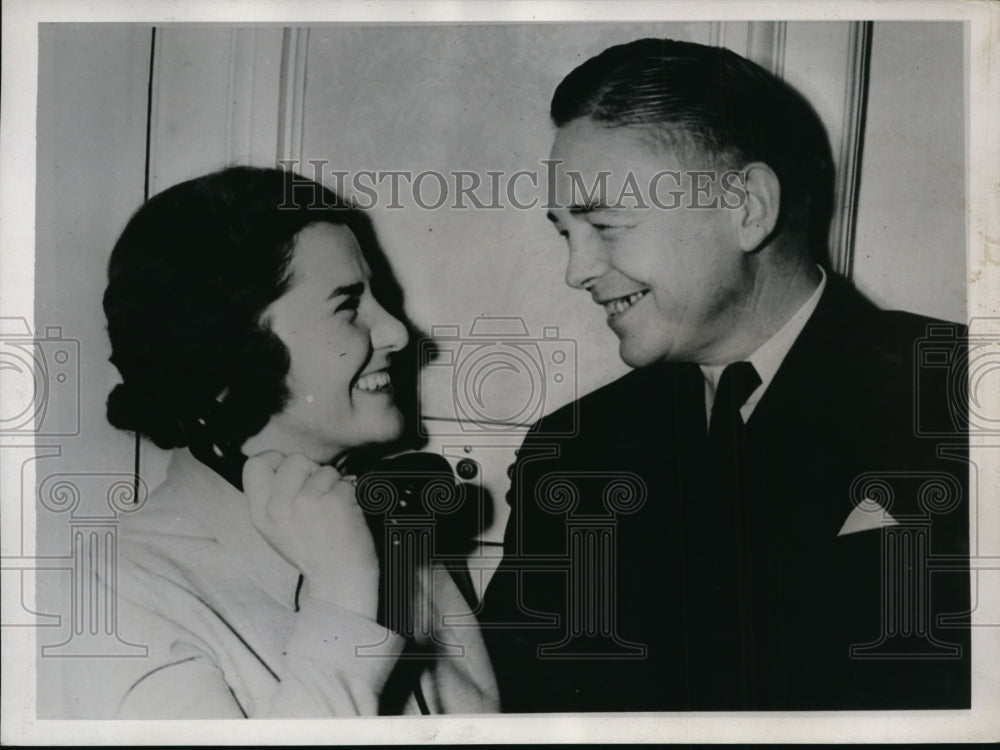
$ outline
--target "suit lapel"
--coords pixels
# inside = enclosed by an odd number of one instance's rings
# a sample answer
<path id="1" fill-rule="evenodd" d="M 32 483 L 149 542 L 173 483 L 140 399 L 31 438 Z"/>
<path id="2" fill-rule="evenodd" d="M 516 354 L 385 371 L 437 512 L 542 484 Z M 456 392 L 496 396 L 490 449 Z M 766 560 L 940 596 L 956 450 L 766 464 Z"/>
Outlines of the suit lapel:
<path id="1" fill-rule="evenodd" d="M 840 279 L 831 276 L 814 313 L 791 348 L 749 421 L 750 426 L 767 423 L 771 420 L 796 414 L 805 420 L 811 412 L 823 413 L 830 393 L 842 391 L 845 384 L 855 379 L 860 367 L 867 316 L 869 305 Z M 805 415 L 800 411 L 804 406 L 809 407 Z"/>
<path id="2" fill-rule="evenodd" d="M 762 527 L 785 539 L 792 534 L 811 533 L 815 540 L 833 540 L 852 507 L 842 484 L 842 468 L 853 463 L 850 455 L 859 439 L 856 432 L 865 403 L 865 374 L 871 360 L 865 332 L 871 327 L 870 304 L 840 280 L 832 276 L 816 310 L 793 345 L 748 422 L 747 433 L 751 467 L 761 468 L 756 481 L 760 488 L 755 501 L 781 508 L 780 513 L 769 507 L 759 507 Z"/>

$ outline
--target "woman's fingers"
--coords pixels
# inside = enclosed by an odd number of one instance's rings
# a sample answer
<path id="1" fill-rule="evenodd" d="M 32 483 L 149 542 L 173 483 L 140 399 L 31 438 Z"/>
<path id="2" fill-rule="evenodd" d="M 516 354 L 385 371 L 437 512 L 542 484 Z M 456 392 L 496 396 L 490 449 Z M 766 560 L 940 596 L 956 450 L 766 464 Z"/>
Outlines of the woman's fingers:
<path id="1" fill-rule="evenodd" d="M 302 487 L 301 495 L 309 497 L 318 497 L 331 491 L 334 486 L 340 479 L 340 475 L 338 471 L 332 467 L 328 466 L 321 466 L 307 478 Z"/>
<path id="2" fill-rule="evenodd" d="M 259 524 L 265 518 L 266 510 L 271 498 L 275 477 L 275 473 L 285 459 L 285 455 L 277 451 L 268 451 L 255 455 L 247 460 L 243 469 L 243 477 L 244 491 L 248 499 L 250 515 L 255 524 Z"/>
<path id="3" fill-rule="evenodd" d="M 290 512 L 294 501 L 302 491 L 303 486 L 312 474 L 320 468 L 319 464 L 299 454 L 293 454 L 285 459 L 278 467 L 275 473 L 267 510 L 268 515 L 273 518 L 285 518 Z"/>
<path id="4" fill-rule="evenodd" d="M 310 596 L 327 600 L 374 619 L 377 608 L 379 564 L 375 547 L 362 511 L 355 498 L 355 489 L 350 477 L 344 480 L 335 468 L 320 465 L 300 455 L 283 456 L 279 453 L 269 452 L 249 459 L 244 470 L 244 487 L 249 500 L 251 519 L 261 534 L 305 575 Z"/>
<path id="5" fill-rule="evenodd" d="M 244 468 L 244 488 L 249 501 L 251 516 L 257 522 L 267 519 L 277 520 L 287 518 L 293 511 L 294 502 L 306 499 L 315 499 L 331 491 L 340 479 L 340 474 L 334 468 L 320 465 L 304 456 L 296 454 L 286 456 L 276 451 L 268 451 L 248 459 Z"/>
<path id="6" fill-rule="evenodd" d="M 265 451 L 248 459 L 244 465 L 243 474 L 244 486 L 260 487 L 266 483 L 268 488 L 273 481 L 274 474 L 286 456 L 278 451 Z"/>

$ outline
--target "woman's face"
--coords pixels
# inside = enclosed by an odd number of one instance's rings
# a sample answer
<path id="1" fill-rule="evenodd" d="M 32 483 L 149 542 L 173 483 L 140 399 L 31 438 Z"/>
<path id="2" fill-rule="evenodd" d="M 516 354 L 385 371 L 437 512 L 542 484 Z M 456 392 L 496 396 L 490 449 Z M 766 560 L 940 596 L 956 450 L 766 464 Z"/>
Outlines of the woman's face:
<path id="1" fill-rule="evenodd" d="M 289 349 L 291 363 L 286 382 L 292 395 L 283 411 L 273 417 L 263 431 L 246 443 L 245 452 L 273 449 L 289 454 L 300 453 L 319 462 L 327 462 L 348 448 L 394 440 L 402 434 L 403 418 L 395 404 L 388 369 L 390 354 L 406 346 L 409 337 L 403 324 L 387 312 L 371 294 L 369 270 L 353 233 L 346 226 L 320 223 L 307 226 L 295 238 L 288 291 L 265 309 L 262 319 Z"/>

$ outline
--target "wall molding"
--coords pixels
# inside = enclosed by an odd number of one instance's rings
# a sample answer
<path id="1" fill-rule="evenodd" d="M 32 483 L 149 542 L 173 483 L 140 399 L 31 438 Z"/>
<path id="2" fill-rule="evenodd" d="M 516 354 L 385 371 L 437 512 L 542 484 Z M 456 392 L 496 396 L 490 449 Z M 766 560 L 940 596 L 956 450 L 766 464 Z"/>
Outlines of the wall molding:
<path id="1" fill-rule="evenodd" d="M 277 160 L 297 160 L 300 166 L 304 162 L 303 146 L 305 119 L 306 73 L 309 37 L 309 28 L 285 28 L 282 39 L 279 92 L 279 111 L 277 141 Z"/>
<path id="2" fill-rule="evenodd" d="M 748 24 L 746 56 L 779 77 L 783 77 L 784 71 L 785 50 L 787 22 L 752 22 Z"/>
<path id="3" fill-rule="evenodd" d="M 225 150 L 229 164 L 250 164 L 260 166 L 274 166 L 278 157 L 275 148 L 279 126 L 279 79 L 283 32 L 276 29 L 234 29 L 229 32 L 228 44 L 227 105 Z"/>
<path id="4" fill-rule="evenodd" d="M 831 147 L 835 164 L 834 204 L 828 243 L 830 265 L 834 271 L 848 278 L 852 275 L 867 100 L 873 21 L 834 24 L 822 31 L 826 43 L 841 47 L 846 64 L 845 68 L 831 76 L 824 76 L 816 91 L 805 92 L 808 99 L 817 94 L 841 105 L 839 110 L 828 111 L 826 125 L 831 134 Z M 709 44 L 727 47 L 747 57 L 781 78 L 785 78 L 788 23 L 784 22 L 713 22 L 709 28 Z M 809 56 L 804 56 L 800 38 L 795 61 L 799 68 L 808 68 Z"/>
<path id="5" fill-rule="evenodd" d="M 713 22 L 709 24 L 709 45 L 725 47 L 755 62 L 779 77 L 783 76 L 787 22 Z"/>
<path id="6" fill-rule="evenodd" d="M 724 22 L 711 22 L 709 25 L 709 39 L 708 44 L 711 46 L 724 46 L 724 39 L 725 35 Z"/>
<path id="7" fill-rule="evenodd" d="M 835 153 L 836 165 L 835 203 L 829 244 L 830 260 L 833 270 L 850 279 L 853 271 L 854 250 L 868 93 L 873 21 L 851 22 L 849 38 L 843 107 L 843 123 L 840 142 Z"/>

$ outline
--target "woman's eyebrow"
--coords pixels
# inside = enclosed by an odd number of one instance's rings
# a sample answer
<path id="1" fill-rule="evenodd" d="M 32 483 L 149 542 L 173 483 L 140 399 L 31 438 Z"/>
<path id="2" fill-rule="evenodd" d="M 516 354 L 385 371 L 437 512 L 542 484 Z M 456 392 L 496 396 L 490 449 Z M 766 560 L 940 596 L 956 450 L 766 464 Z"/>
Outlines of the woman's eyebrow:
<path id="1" fill-rule="evenodd" d="M 336 287 L 328 296 L 329 301 L 340 296 L 359 296 L 364 292 L 365 286 L 364 282 L 357 282 L 350 284 Z"/>

